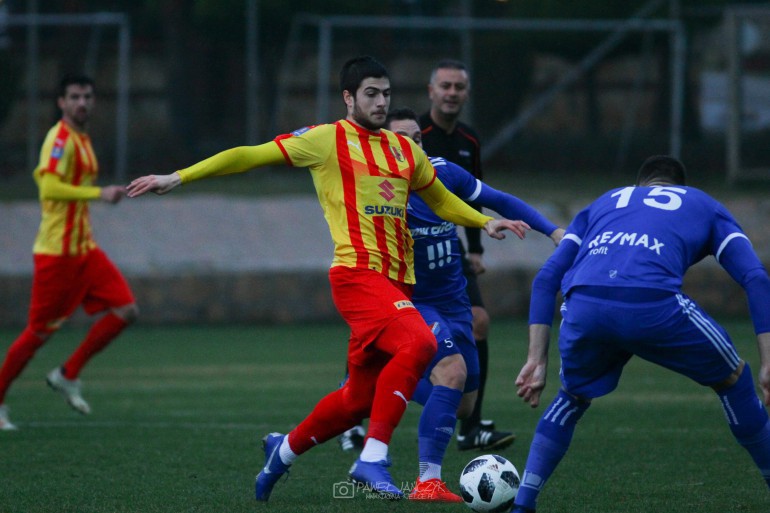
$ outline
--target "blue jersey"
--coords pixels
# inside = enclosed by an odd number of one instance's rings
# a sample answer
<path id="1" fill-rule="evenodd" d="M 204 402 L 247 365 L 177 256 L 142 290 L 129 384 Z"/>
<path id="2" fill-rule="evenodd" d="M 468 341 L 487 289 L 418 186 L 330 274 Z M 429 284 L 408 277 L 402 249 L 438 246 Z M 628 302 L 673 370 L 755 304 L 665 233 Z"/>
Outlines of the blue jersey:
<path id="1" fill-rule="evenodd" d="M 417 194 L 411 194 L 407 208 L 407 220 L 414 242 L 415 277 L 416 281 L 412 298 L 414 303 L 452 300 L 460 295 L 465 296 L 466 279 L 463 275 L 459 241 L 455 225 L 438 217 Z M 467 202 L 472 202 L 492 210 L 509 219 L 526 221 L 534 230 L 550 235 L 557 227 L 529 205 L 514 196 L 500 192 L 478 180 L 462 168 L 441 158 L 431 158 L 431 162 L 436 170 L 438 179 L 453 193 Z"/>
<path id="2" fill-rule="evenodd" d="M 614 189 L 604 194 L 577 215 L 567 229 L 561 245 L 539 272 L 533 284 L 530 323 L 550 324 L 553 312 L 554 297 L 560 281 L 563 295 L 567 297 L 574 288 L 583 286 L 627 288 L 632 290 L 655 289 L 676 293 L 680 291 L 683 278 L 688 268 L 711 254 L 747 292 L 755 328 L 766 331 L 770 330 L 770 316 L 761 305 L 770 295 L 766 272 L 738 223 L 723 205 L 699 189 L 683 186 L 644 186 Z"/>

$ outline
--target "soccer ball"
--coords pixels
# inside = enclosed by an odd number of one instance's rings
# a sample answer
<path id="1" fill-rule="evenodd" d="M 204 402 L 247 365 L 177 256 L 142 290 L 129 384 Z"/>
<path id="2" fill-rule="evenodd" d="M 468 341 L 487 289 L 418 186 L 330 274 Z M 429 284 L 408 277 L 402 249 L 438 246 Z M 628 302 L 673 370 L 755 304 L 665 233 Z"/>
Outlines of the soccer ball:
<path id="1" fill-rule="evenodd" d="M 504 457 L 497 455 L 484 455 L 471 460 L 462 471 L 460 479 L 461 494 L 465 502 L 473 511 L 481 513 L 493 513 L 510 511 L 520 485 L 520 477 L 514 465 Z"/>

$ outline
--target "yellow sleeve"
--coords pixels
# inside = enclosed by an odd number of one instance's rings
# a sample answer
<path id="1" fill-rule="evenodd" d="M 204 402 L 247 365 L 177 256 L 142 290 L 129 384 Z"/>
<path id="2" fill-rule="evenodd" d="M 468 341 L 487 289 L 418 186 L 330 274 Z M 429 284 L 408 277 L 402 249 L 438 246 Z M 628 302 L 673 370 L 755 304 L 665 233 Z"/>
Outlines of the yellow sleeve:
<path id="1" fill-rule="evenodd" d="M 482 228 L 489 221 L 494 218 L 484 215 L 468 205 L 446 188 L 440 180 L 435 179 L 431 184 L 424 188 L 416 191 L 420 196 L 438 216 L 457 225 L 478 228 Z"/>
<path id="2" fill-rule="evenodd" d="M 91 200 L 100 198 L 101 191 L 101 187 L 95 186 L 76 186 L 62 182 L 60 176 L 54 173 L 48 172 L 42 172 L 39 183 L 39 200 L 46 200 L 68 201 L 81 200 Z"/>
<path id="3" fill-rule="evenodd" d="M 275 142 L 271 141 L 257 146 L 243 146 L 226 150 L 177 172 L 181 179 L 181 184 L 205 178 L 245 172 L 257 167 L 287 163 L 279 147 Z"/>

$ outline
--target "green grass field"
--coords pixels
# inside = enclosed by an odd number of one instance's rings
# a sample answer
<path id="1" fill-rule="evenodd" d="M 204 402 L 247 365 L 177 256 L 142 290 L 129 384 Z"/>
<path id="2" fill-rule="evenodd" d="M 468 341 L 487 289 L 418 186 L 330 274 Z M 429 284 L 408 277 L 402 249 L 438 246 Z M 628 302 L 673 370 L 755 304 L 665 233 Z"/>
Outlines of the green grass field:
<path id="1" fill-rule="evenodd" d="M 69 409 L 59 395 L 47 390 L 43 376 L 69 353 L 85 330 L 66 328 L 42 349 L 10 391 L 7 401 L 20 431 L 0 433 L 0 513 L 73 512 L 292 512 L 469 511 L 465 506 L 386 502 L 367 498 L 335 499 L 332 494 L 334 483 L 344 481 L 355 455 L 341 452 L 335 440 L 309 452 L 297 461 L 288 479 L 278 484 L 268 506 L 253 500 L 253 479 L 264 461 L 257 440 L 269 431 L 289 431 L 340 378 L 344 363 L 346 330 L 341 324 L 271 327 L 243 326 L 133 327 L 83 372 L 84 392 L 94 411 L 84 418 Z M 733 441 L 716 397 L 709 390 L 641 361 L 632 361 L 617 392 L 596 402 L 581 422 L 571 450 L 540 497 L 539 512 L 641 513 L 664 511 L 671 513 L 768 512 L 770 495 L 745 451 Z M 518 434 L 516 444 L 502 452 L 522 471 L 530 438 L 543 407 L 533 410 L 516 398 L 513 382 L 526 353 L 525 324 L 495 319 L 492 326 L 491 369 L 484 415 Z M 417 471 L 416 428 L 420 407 L 411 405 L 391 445 L 396 482 L 413 482 Z M 757 353 L 749 323 L 727 323 L 741 354 L 757 368 Z M 445 460 L 444 477 L 455 491 L 460 470 L 476 453 L 459 453 L 453 443 Z M 553 370 L 546 395 L 550 401 L 558 385 L 558 357 L 552 353 Z M 4 348 L 16 336 L 16 330 L 0 330 Z"/>

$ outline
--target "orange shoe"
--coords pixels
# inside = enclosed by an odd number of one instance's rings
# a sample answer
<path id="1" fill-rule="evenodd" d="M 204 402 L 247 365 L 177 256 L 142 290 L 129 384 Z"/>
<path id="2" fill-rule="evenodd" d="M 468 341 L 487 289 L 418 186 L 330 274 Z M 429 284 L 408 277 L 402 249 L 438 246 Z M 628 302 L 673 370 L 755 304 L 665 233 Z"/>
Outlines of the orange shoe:
<path id="1" fill-rule="evenodd" d="M 462 497 L 450 491 L 442 480 L 435 478 L 424 481 L 417 480 L 414 488 L 409 495 L 410 500 L 451 503 L 464 502 Z"/>

